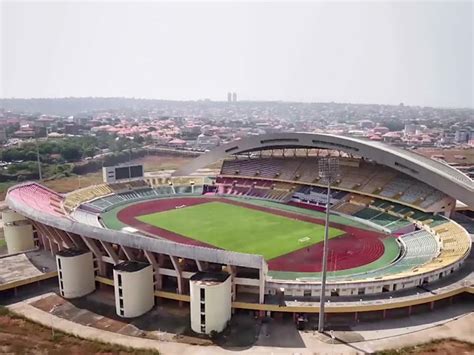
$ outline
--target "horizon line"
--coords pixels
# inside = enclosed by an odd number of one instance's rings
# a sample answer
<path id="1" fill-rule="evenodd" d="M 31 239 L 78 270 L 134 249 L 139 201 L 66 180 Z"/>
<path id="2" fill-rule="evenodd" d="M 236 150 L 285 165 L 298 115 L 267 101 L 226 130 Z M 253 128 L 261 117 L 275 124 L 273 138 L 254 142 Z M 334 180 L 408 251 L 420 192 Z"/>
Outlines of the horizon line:
<path id="1" fill-rule="evenodd" d="M 217 100 L 209 98 L 189 99 L 175 99 L 153 98 L 126 96 L 64 96 L 60 97 L 0 97 L 0 100 L 53 100 L 76 99 L 121 99 L 132 100 L 155 101 L 182 102 L 201 102 L 206 101 L 218 103 L 240 103 L 244 102 L 251 103 L 286 103 L 309 104 L 341 104 L 375 106 L 393 106 L 414 107 L 459 110 L 474 110 L 474 104 L 472 107 L 466 106 L 462 107 L 450 106 L 437 106 L 414 104 L 408 104 L 401 102 L 398 104 L 376 103 L 356 102 L 319 101 L 305 101 L 276 99 L 243 99 L 235 101 Z"/>

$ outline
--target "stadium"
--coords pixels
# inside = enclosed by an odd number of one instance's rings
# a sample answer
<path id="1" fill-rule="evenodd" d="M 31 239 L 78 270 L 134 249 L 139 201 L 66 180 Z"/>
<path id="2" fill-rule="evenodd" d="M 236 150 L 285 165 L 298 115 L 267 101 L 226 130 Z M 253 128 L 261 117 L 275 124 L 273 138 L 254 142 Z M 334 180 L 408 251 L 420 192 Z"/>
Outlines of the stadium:
<path id="1" fill-rule="evenodd" d="M 326 295 L 329 301 L 326 310 L 328 318 L 371 319 L 432 310 L 437 306 L 474 292 L 471 259 L 471 237 L 464 227 L 452 219 L 457 203 L 474 208 L 474 183 L 469 177 L 445 164 L 398 148 L 367 140 L 324 134 L 287 133 L 253 136 L 232 142 L 205 153 L 173 173 L 144 174 L 141 166 L 104 168 L 104 183 L 61 195 L 36 182 L 21 183 L 9 189 L 6 200 L 11 211 L 3 213 L 7 245 L 11 253 L 40 248 L 56 256 L 60 294 L 66 298 L 80 297 L 94 291 L 97 283 L 114 287 L 118 316 L 133 317 L 146 313 L 158 298 L 190 303 L 192 329 L 204 333 L 222 330 L 234 310 L 241 310 L 265 314 L 318 314 L 326 208 L 330 207 Z M 329 206 L 325 206 L 328 190 L 318 167 L 328 156 L 338 161 L 337 175 L 331 183 Z M 207 167 L 222 160 L 222 167 L 216 173 Z M 124 277 L 123 273 L 137 275 L 135 279 Z"/>

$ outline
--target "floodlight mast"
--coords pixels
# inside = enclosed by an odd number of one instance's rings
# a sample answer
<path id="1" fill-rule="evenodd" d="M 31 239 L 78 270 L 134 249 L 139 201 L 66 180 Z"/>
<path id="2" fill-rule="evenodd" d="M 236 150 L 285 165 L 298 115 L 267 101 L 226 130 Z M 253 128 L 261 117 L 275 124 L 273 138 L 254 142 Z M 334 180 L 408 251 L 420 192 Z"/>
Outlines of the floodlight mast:
<path id="1" fill-rule="evenodd" d="M 323 157 L 318 160 L 318 167 L 320 179 L 327 183 L 326 215 L 325 218 L 325 229 L 323 249 L 322 272 L 320 300 L 320 306 L 318 328 L 318 332 L 324 332 L 325 304 L 325 292 L 326 288 L 327 266 L 328 244 L 330 211 L 330 204 L 331 184 L 337 179 L 339 168 L 339 160 L 335 157 Z"/>

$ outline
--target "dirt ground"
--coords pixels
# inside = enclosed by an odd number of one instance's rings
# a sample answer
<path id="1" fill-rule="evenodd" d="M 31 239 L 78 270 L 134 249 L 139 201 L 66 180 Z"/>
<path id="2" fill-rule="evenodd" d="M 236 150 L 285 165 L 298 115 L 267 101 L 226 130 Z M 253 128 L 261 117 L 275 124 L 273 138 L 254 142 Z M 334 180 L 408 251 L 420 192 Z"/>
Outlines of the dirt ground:
<path id="1" fill-rule="evenodd" d="M 474 354 L 474 344 L 459 341 L 452 339 L 442 339 L 442 340 L 407 348 L 397 349 L 386 351 L 376 353 L 382 355 L 393 355 L 397 354 L 402 355 L 414 354 L 421 355 L 461 355 Z"/>
<path id="2" fill-rule="evenodd" d="M 94 184 L 98 184 L 102 183 L 102 172 L 96 172 L 88 174 L 79 176 L 73 176 L 65 178 L 58 179 L 46 181 L 43 182 L 44 185 L 52 189 L 57 192 L 62 193 L 69 192 L 75 190 L 79 188 L 83 188 Z"/>
<path id="3" fill-rule="evenodd" d="M 195 158 L 190 157 L 170 156 L 145 156 L 145 157 L 133 161 L 133 163 L 140 164 L 144 164 L 144 171 L 147 172 L 162 170 L 173 170 L 178 168 L 189 162 Z"/>
<path id="4" fill-rule="evenodd" d="M 474 148 L 462 149 L 450 148 L 452 149 L 432 148 L 418 148 L 415 153 L 421 154 L 429 158 L 433 155 L 443 155 L 445 159 L 448 163 L 469 164 L 474 164 Z M 459 159 L 458 156 L 462 156 L 466 158 L 463 159 Z"/>
<path id="5" fill-rule="evenodd" d="M 99 343 L 81 339 L 61 333 L 56 331 L 53 336 L 51 329 L 42 326 L 29 321 L 6 314 L 0 316 L 0 353 L 13 354 L 158 354 L 158 351 L 129 349 L 114 345 Z"/>
<path id="6" fill-rule="evenodd" d="M 0 354 L 15 354 L 85 354 L 158 354 L 158 351 L 129 349 L 118 346 L 85 340 L 71 336 L 55 331 L 54 335 L 50 329 L 21 318 L 16 317 L 8 314 L 0 315 Z M 474 354 L 474 344 L 465 343 L 450 339 L 446 339 L 431 343 L 408 348 L 379 352 L 376 354 L 385 355 L 405 354 L 430 355 L 455 355 Z"/>

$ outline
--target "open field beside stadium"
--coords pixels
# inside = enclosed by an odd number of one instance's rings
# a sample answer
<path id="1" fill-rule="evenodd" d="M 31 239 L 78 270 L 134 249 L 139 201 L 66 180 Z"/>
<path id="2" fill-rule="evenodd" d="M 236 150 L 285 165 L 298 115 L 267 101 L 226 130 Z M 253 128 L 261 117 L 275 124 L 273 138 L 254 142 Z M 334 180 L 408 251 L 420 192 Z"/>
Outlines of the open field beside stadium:
<path id="1" fill-rule="evenodd" d="M 212 202 L 139 216 L 136 216 L 138 220 L 220 248 L 239 252 L 263 255 L 268 260 L 314 244 L 322 241 L 324 237 L 324 226 L 243 207 L 220 202 Z M 345 233 L 337 228 L 329 228 L 329 238 L 336 237 Z"/>

